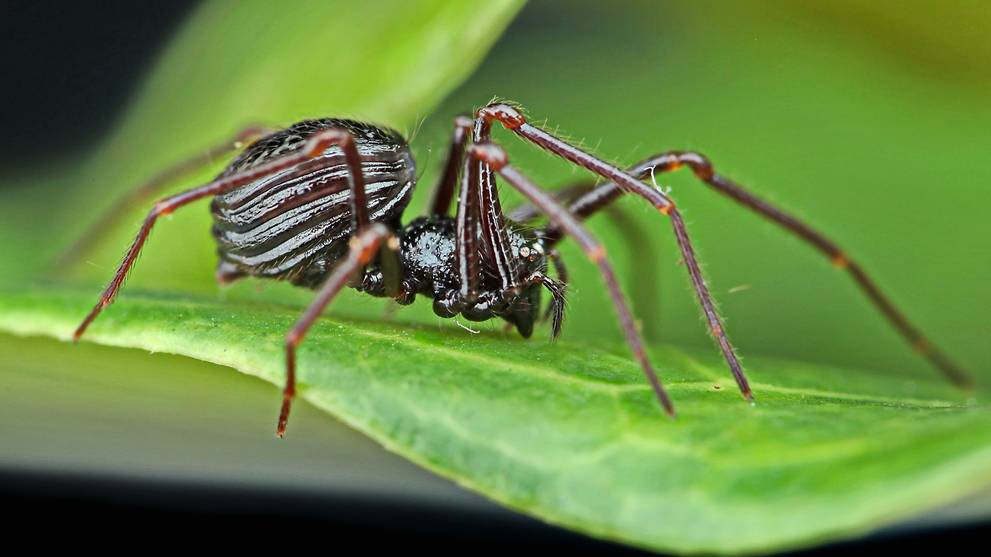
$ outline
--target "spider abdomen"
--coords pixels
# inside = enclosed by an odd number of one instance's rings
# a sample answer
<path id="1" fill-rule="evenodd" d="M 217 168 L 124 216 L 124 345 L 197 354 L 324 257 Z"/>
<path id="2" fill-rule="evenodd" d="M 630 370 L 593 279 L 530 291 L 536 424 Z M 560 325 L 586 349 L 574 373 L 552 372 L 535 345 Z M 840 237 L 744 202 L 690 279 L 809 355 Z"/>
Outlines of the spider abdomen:
<path id="1" fill-rule="evenodd" d="M 211 208 L 214 220 L 213 233 L 218 245 L 219 264 L 217 276 L 226 282 L 247 275 L 288 280 L 298 285 L 316 287 L 346 250 L 352 232 L 348 168 L 342 149 L 334 146 L 312 160 L 262 178 L 214 198 Z M 223 176 L 252 168 L 300 149 L 311 134 L 334 128 L 347 130 L 353 137 L 360 157 L 370 219 L 396 226 L 410 198 L 415 182 L 414 162 L 407 143 L 397 132 L 350 120 L 322 119 L 301 122 L 255 142 L 224 170 Z"/>

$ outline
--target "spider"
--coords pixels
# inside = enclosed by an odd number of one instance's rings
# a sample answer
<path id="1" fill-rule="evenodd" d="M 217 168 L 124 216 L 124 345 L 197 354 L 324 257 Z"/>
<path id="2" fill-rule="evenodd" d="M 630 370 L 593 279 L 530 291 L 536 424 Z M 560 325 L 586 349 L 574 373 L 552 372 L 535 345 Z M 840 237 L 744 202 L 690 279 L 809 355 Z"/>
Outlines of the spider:
<path id="1" fill-rule="evenodd" d="M 316 297 L 285 336 L 286 378 L 276 434 L 283 437 L 296 390 L 296 350 L 321 313 L 345 286 L 406 305 L 420 295 L 431 298 L 436 315 L 478 321 L 499 317 L 527 338 L 540 318 L 541 292 L 545 289 L 551 297 L 544 316 L 550 319 L 552 338 L 561 332 L 568 272 L 555 246 L 566 236 L 572 238 L 600 272 L 627 342 L 665 413 L 674 416 L 674 407 L 650 361 L 605 249 L 581 222 L 626 193 L 642 198 L 669 220 L 705 320 L 744 398 L 753 400 L 752 391 L 710 295 L 681 214 L 670 196 L 644 181 L 653 174 L 689 168 L 700 181 L 799 236 L 827 256 L 835 267 L 847 271 L 876 307 L 913 347 L 955 383 L 966 387 L 972 381 L 903 316 L 861 268 L 833 242 L 804 223 L 715 172 L 707 158 L 697 152 L 667 151 L 623 170 L 528 122 L 520 107 L 493 101 L 470 116 L 457 116 L 445 168 L 434 193 L 429 214 L 402 225 L 401 218 L 416 183 L 414 162 L 407 142 L 398 132 L 367 123 L 333 118 L 304 121 L 271 134 L 249 127 L 229 146 L 255 139 L 211 182 L 162 199 L 154 205 L 112 279 L 73 336 L 78 341 L 92 321 L 113 301 L 158 218 L 194 201 L 212 196 L 213 235 L 218 246 L 217 280 L 224 285 L 246 276 L 285 280 L 317 291 Z M 548 194 L 510 164 L 506 152 L 490 138 L 494 122 L 536 146 L 598 175 L 603 182 L 564 198 Z M 526 197 L 532 205 L 505 216 L 496 189 L 497 176 Z M 175 166 L 136 191 L 145 194 L 219 153 L 218 149 Z M 526 223 L 543 213 L 550 223 L 538 230 Z M 457 194 L 455 216 L 448 214 Z"/>

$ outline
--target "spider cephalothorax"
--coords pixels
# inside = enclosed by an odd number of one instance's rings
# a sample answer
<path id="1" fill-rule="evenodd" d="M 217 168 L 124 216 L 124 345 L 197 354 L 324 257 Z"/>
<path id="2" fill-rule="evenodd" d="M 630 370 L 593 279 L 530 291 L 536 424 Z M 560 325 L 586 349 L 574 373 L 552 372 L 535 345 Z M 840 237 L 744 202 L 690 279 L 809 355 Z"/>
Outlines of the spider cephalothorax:
<path id="1" fill-rule="evenodd" d="M 710 296 L 682 218 L 670 196 L 644 182 L 649 176 L 688 167 L 702 182 L 798 235 L 829 257 L 836 267 L 845 269 L 901 334 L 955 383 L 968 384 L 971 379 L 910 324 L 854 261 L 823 235 L 715 172 L 708 160 L 698 153 L 669 151 L 622 170 L 529 123 L 517 107 L 494 102 L 467 116 L 456 117 L 451 149 L 428 215 L 402 226 L 401 219 L 415 184 L 414 162 L 407 143 L 397 132 L 369 124 L 343 119 L 308 120 L 257 139 L 212 182 L 166 198 L 156 203 L 99 302 L 74 333 L 77 340 L 97 315 L 113 301 L 157 218 L 195 200 L 213 196 L 214 235 L 220 255 L 217 278 L 224 283 L 246 276 L 283 279 L 318 290 L 317 297 L 286 336 L 287 379 L 277 433 L 283 435 L 295 389 L 296 348 L 326 306 L 347 284 L 374 296 L 390 297 L 402 304 L 412 303 L 417 295 L 431 298 L 437 315 L 477 321 L 498 317 L 513 325 L 525 337 L 530 336 L 540 313 L 540 291 L 550 292 L 548 308 L 554 337 L 561 329 L 567 275 L 554 246 L 565 237 L 572 238 L 601 273 L 628 344 L 664 409 L 671 415 L 674 407 L 649 361 L 640 336 L 603 247 L 580 222 L 625 193 L 642 198 L 670 220 L 686 268 L 708 326 L 745 398 L 753 395 Z M 509 164 L 506 152 L 490 140 L 494 121 L 525 140 L 599 176 L 604 181 L 563 201 L 547 194 Z M 525 196 L 532 205 L 516 213 L 518 222 L 504 216 L 496 187 L 496 175 Z M 139 191 L 153 191 L 169 178 L 217 154 L 217 149 L 166 171 Z M 534 228 L 532 219 L 542 214 L 550 220 L 546 227 Z M 239 133 L 239 143 L 255 130 Z M 456 194 L 456 213 L 449 215 Z"/>

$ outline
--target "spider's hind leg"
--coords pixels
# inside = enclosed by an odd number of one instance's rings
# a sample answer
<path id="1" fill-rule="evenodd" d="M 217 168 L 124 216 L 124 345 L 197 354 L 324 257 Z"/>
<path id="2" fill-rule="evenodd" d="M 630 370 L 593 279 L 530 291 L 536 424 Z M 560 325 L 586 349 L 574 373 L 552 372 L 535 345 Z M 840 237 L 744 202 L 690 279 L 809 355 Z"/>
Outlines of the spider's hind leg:
<path id="1" fill-rule="evenodd" d="M 231 138 L 196 155 L 172 165 L 149 179 L 144 183 L 129 191 L 104 213 L 68 247 L 51 262 L 50 267 L 57 274 L 69 272 L 114 228 L 120 218 L 138 205 L 151 199 L 176 180 L 200 169 L 220 158 L 270 133 L 272 130 L 256 125 L 244 127 Z"/>
<path id="2" fill-rule="evenodd" d="M 78 341 L 99 314 L 114 301 L 154 226 L 160 217 L 167 215 L 195 201 L 224 193 L 268 175 L 292 167 L 316 157 L 330 146 L 340 141 L 339 133 L 331 131 L 317 134 L 310 138 L 300 151 L 283 157 L 257 167 L 220 178 L 206 184 L 166 197 L 153 205 L 114 275 L 101 294 L 97 302 L 74 332 L 73 339 Z"/>

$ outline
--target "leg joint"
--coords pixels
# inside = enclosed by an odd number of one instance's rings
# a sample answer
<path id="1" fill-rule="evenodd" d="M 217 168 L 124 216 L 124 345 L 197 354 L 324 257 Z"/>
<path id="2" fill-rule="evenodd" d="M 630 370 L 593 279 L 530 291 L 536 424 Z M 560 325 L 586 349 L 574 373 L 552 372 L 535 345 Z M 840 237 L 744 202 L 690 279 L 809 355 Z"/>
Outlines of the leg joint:
<path id="1" fill-rule="evenodd" d="M 489 165 L 495 172 L 505 167 L 509 162 L 508 155 L 503 148 L 497 145 L 489 143 L 483 143 L 481 144 L 473 144 L 470 148 L 469 152 L 471 157 L 482 161 Z"/>
<path id="2" fill-rule="evenodd" d="M 298 331 L 294 329 L 287 333 L 284 344 L 288 350 L 292 350 L 296 348 L 299 344 L 301 340 L 302 336 Z"/>
<path id="3" fill-rule="evenodd" d="M 477 117 L 482 118 L 488 121 L 497 120 L 508 129 L 517 129 L 527 122 L 519 110 L 505 103 L 494 103 L 482 108 L 477 111 Z"/>
<path id="4" fill-rule="evenodd" d="M 706 181 L 712 178 L 714 174 L 712 165 L 708 158 L 698 152 L 688 151 L 672 151 L 662 156 L 666 165 L 666 169 L 674 171 L 684 166 L 688 166 L 699 179 Z"/>
<path id="5" fill-rule="evenodd" d="M 591 262 L 598 264 L 602 262 L 606 257 L 606 251 L 604 247 L 600 244 L 595 244 L 587 250 L 587 256 Z"/>
<path id="6" fill-rule="evenodd" d="M 329 147 L 336 145 L 346 148 L 353 144 L 354 138 L 346 129 L 333 128 L 319 133 L 311 137 L 303 149 L 303 153 L 306 158 L 314 158 L 320 155 Z"/>
<path id="7" fill-rule="evenodd" d="M 470 131 L 474 123 L 471 117 L 465 114 L 459 114 L 455 119 L 455 127 L 460 130 L 465 130 Z"/>
<path id="8" fill-rule="evenodd" d="M 658 169 L 663 172 L 671 172 L 676 171 L 684 166 L 688 166 L 692 170 L 696 177 L 704 181 L 710 180 L 714 175 L 713 167 L 708 158 L 701 154 L 696 152 L 687 151 L 668 151 L 653 160 L 648 168 L 653 168 Z"/>
<path id="9" fill-rule="evenodd" d="M 166 200 L 157 201 L 149 213 L 148 218 L 149 221 L 153 220 L 159 216 L 168 215 L 174 210 L 173 204 Z"/>

